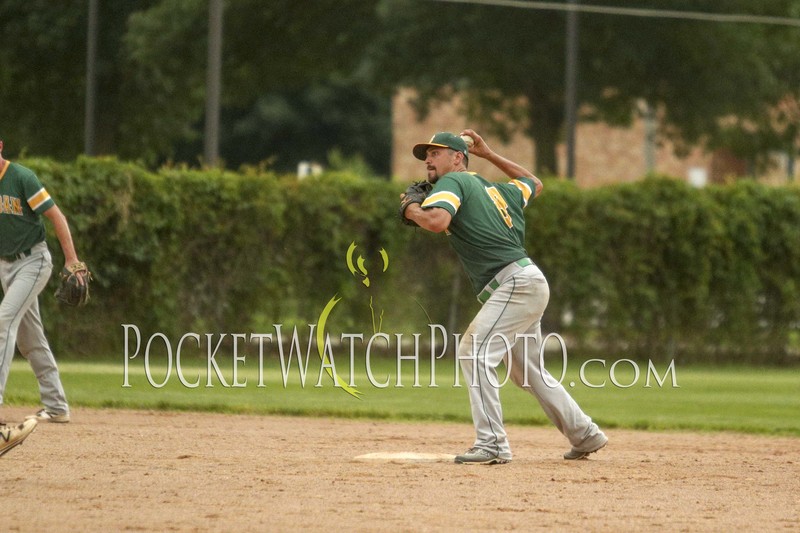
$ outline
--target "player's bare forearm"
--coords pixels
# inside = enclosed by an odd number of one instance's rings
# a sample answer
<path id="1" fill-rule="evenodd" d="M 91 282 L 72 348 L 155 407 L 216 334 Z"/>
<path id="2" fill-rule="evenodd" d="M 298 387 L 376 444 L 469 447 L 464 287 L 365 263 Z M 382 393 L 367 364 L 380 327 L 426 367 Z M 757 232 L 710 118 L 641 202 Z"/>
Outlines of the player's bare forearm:
<path id="1" fill-rule="evenodd" d="M 486 159 L 510 178 L 526 177 L 534 181 L 536 190 L 535 196 L 539 195 L 543 188 L 543 184 L 531 171 L 519 164 L 498 154 L 492 150 L 481 136 L 471 129 L 466 129 L 461 133 L 471 136 L 475 140 L 475 144 L 469 150 L 470 154 Z"/>
<path id="2" fill-rule="evenodd" d="M 53 224 L 54 228 L 65 258 L 65 265 L 68 266 L 79 262 L 74 246 L 68 223 L 66 218 L 57 206 L 54 206 L 43 213 Z"/>
<path id="3" fill-rule="evenodd" d="M 536 190 L 534 196 L 538 196 L 541 192 L 543 188 L 542 182 L 530 171 L 524 167 L 492 151 L 491 150 L 485 159 L 493 164 L 511 178 L 526 177 L 530 178 L 534 182 Z"/>
<path id="4" fill-rule="evenodd" d="M 424 209 L 418 204 L 410 204 L 405 211 L 406 218 L 415 222 L 422 228 L 435 233 L 439 233 L 446 230 L 449 226 L 452 217 L 448 211 L 444 209 L 435 207 Z"/>

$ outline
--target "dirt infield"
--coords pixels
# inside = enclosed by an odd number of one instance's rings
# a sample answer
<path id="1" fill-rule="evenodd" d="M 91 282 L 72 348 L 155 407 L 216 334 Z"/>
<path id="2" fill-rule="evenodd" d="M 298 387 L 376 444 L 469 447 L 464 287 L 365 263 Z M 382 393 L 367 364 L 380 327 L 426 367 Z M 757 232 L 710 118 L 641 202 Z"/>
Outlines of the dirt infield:
<path id="1" fill-rule="evenodd" d="M 516 459 L 509 465 L 486 467 L 436 463 L 383 463 L 355 461 L 354 456 L 374 452 L 459 453 L 469 446 L 474 435 L 470 425 L 77 409 L 70 425 L 41 424 L 24 444 L 1 458 L 5 480 L 0 486 L 4 531 L 285 531 L 310 530 L 401 531 L 559 530 L 786 531 L 800 529 L 800 439 L 731 434 L 662 433 L 610 430 L 610 445 L 587 461 L 567 462 L 560 458 L 567 444 L 554 428 L 508 427 Z M 3 407 L 6 420 L 19 420 L 31 410 Z"/>

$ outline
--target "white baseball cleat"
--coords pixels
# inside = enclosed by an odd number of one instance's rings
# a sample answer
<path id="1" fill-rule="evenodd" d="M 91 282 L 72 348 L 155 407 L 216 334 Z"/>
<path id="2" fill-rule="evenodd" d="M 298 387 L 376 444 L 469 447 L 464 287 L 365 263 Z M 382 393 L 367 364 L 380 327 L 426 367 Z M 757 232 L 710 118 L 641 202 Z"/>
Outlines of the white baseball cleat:
<path id="1" fill-rule="evenodd" d="M 564 459 L 569 460 L 574 460 L 585 459 L 590 454 L 596 452 L 608 444 L 608 438 L 603 432 L 598 429 L 597 433 L 587 438 L 577 446 L 573 446 L 569 451 L 564 454 Z"/>
<path id="2" fill-rule="evenodd" d="M 458 464 L 489 465 L 510 463 L 510 459 L 505 459 L 500 457 L 496 454 L 481 448 L 473 447 L 465 452 L 464 454 L 456 456 L 454 462 Z"/>
<path id="3" fill-rule="evenodd" d="M 70 422 L 70 417 L 69 413 L 56 413 L 50 412 L 45 409 L 40 409 L 36 414 L 27 416 L 25 420 L 35 419 L 39 422 L 66 423 Z"/>
<path id="4" fill-rule="evenodd" d="M 28 419 L 17 425 L 10 425 L 4 424 L 0 425 L 0 457 L 16 446 L 20 444 L 33 432 L 37 425 L 36 419 Z"/>

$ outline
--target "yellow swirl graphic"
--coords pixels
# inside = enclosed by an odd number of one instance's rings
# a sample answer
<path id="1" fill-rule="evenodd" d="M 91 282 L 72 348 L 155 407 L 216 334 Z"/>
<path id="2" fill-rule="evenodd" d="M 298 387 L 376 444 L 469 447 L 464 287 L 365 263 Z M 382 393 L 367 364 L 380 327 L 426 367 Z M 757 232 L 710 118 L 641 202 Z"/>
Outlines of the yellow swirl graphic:
<path id="1" fill-rule="evenodd" d="M 329 301 L 323 310 L 319 318 L 317 332 L 317 347 L 321 360 L 325 365 L 330 365 L 330 361 L 324 351 L 325 339 L 325 326 L 328 318 L 334 307 L 341 299 L 334 295 Z M 326 366 L 325 370 L 332 379 L 347 393 L 358 399 L 363 393 L 350 386 L 336 374 L 334 374 L 329 366 Z"/>

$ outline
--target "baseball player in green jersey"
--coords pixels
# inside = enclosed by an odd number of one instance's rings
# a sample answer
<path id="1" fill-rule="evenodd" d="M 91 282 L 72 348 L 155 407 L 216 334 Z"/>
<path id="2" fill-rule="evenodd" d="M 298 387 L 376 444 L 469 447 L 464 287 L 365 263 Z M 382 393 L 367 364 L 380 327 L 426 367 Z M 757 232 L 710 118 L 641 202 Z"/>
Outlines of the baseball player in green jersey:
<path id="1" fill-rule="evenodd" d="M 27 418 L 31 420 L 54 422 L 68 422 L 70 418 L 69 408 L 55 359 L 45 336 L 39 310 L 38 295 L 45 288 L 52 270 L 51 256 L 45 241 L 45 229 L 41 219 L 42 214 L 51 221 L 65 257 L 66 267 L 79 263 L 74 247 L 67 220 L 34 173 L 21 165 L 5 160 L 2 155 L 4 141 L 0 140 L 0 279 L 4 293 L 0 309 L 0 402 L 1 404 L 16 345 L 23 357 L 28 360 L 38 380 L 43 409 Z"/>
<path id="2" fill-rule="evenodd" d="M 455 457 L 455 463 L 474 464 L 503 464 L 513 459 L 503 421 L 497 368 L 504 360 L 512 382 L 534 395 L 547 415 L 573 446 L 564 455 L 565 459 L 582 459 L 606 445 L 608 438 L 580 408 L 564 388 L 540 365 L 541 319 L 549 299 L 549 289 L 546 279 L 524 249 L 525 221 L 522 210 L 541 193 L 543 183 L 527 169 L 495 153 L 475 131 L 467 128 L 460 135 L 444 132 L 435 134 L 429 142 L 415 145 L 412 153 L 426 164 L 428 181 L 435 184 L 426 199 L 421 203 L 411 203 L 405 208 L 404 217 L 431 232 L 445 232 L 471 281 L 482 307 L 462 337 L 458 349 L 458 358 L 468 388 L 476 439 L 469 451 Z M 470 155 L 486 159 L 511 179 L 508 183 L 495 183 L 467 170 Z M 470 148 L 461 136 L 471 137 L 474 143 Z"/>

